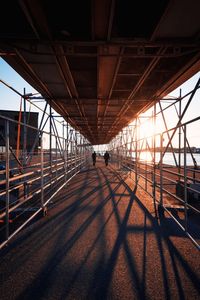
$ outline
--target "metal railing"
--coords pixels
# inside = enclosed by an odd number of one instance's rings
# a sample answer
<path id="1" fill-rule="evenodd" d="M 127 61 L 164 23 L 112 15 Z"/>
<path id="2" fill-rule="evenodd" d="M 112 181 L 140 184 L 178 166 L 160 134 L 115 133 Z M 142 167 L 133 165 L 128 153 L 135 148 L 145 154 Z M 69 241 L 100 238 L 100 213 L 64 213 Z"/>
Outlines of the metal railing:
<path id="1" fill-rule="evenodd" d="M 1 133 L 0 137 L 3 151 L 1 154 L 0 167 L 1 165 L 0 176 L 0 249 L 23 228 L 37 216 L 42 215 L 46 215 L 48 207 L 56 195 L 66 184 L 70 180 L 87 164 L 87 161 L 91 154 L 91 147 L 85 138 L 67 124 L 66 125 L 67 129 L 65 135 L 59 136 L 55 123 L 51 118 L 51 128 L 50 132 L 42 130 L 42 125 L 38 128 L 29 125 L 4 116 L 0 115 L 1 124 L 4 123 L 4 126 L 1 126 Z M 31 131 L 33 135 L 32 143 L 29 148 L 18 150 L 19 156 L 16 156 L 16 150 L 11 148 L 12 141 L 10 141 L 10 128 L 12 123 L 19 124 L 20 122 L 21 127 L 26 128 L 27 135 Z"/>
<path id="2" fill-rule="evenodd" d="M 200 117 L 195 118 L 183 123 L 183 116 L 186 112 L 191 101 L 191 97 L 199 87 L 199 80 L 193 91 L 187 94 L 189 99 L 185 106 L 184 110 L 178 116 L 178 120 L 175 127 L 168 129 L 166 125 L 167 123 L 162 112 L 168 108 L 162 109 L 160 103 L 154 104 L 160 107 L 159 112 L 162 116 L 165 129 L 160 133 L 155 133 L 149 136 L 142 137 L 140 131 L 140 119 L 138 117 L 133 124 L 124 129 L 113 140 L 110 145 L 110 151 L 114 160 L 118 163 L 118 167 L 120 171 L 124 170 L 136 184 L 142 188 L 153 200 L 155 212 L 155 217 L 162 221 L 164 217 L 172 219 L 183 231 L 200 251 L 200 156 L 200 152 L 196 154 L 194 150 L 190 145 L 190 136 L 194 126 L 200 127 Z M 150 119 L 153 124 L 158 114 L 154 108 L 154 112 Z M 179 104 L 184 97 L 174 101 Z M 195 131 L 199 133 L 200 129 Z"/>

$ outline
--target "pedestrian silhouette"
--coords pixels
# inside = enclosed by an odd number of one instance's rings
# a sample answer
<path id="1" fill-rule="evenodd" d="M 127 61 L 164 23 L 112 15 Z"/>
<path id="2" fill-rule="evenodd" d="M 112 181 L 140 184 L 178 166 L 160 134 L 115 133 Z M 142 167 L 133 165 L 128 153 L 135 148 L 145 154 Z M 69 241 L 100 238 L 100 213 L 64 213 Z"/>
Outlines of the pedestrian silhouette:
<path id="1" fill-rule="evenodd" d="M 105 165 L 108 166 L 108 161 L 110 158 L 110 156 L 107 150 L 104 155 Z"/>
<path id="2" fill-rule="evenodd" d="M 93 166 L 95 166 L 96 162 L 96 154 L 95 150 L 92 154 Z"/>

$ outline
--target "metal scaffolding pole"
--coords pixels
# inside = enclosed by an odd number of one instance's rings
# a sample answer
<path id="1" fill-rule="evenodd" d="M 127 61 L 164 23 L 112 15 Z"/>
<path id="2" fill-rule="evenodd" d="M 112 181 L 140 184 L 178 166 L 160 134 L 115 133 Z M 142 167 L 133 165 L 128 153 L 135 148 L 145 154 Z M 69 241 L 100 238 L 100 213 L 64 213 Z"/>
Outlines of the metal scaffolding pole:
<path id="1" fill-rule="evenodd" d="M 24 123 L 23 128 L 23 165 L 25 168 L 26 164 L 26 159 L 27 153 L 26 155 L 27 149 L 27 133 L 26 120 L 27 122 L 26 117 L 26 97 L 25 99 L 26 91 L 24 87 L 24 99 L 23 97 L 24 107 L 23 122 Z"/>
<path id="2" fill-rule="evenodd" d="M 41 139 L 41 207 L 44 208 L 44 159 L 43 144 L 43 135 L 42 132 L 40 137 Z"/>
<path id="3" fill-rule="evenodd" d="M 162 117 L 164 123 L 165 129 L 167 131 L 167 135 L 169 141 L 170 139 L 170 135 L 169 135 L 167 123 L 165 118 L 161 103 L 161 101 L 159 101 L 160 110 Z M 170 143 L 170 147 L 171 145 L 173 157 L 176 165 L 177 166 L 179 165 L 176 158 L 174 151 L 174 149 L 171 141 Z"/>
<path id="4" fill-rule="evenodd" d="M 52 182 L 52 106 L 51 104 L 52 100 L 50 100 L 49 107 L 49 155 L 50 171 L 50 182 Z M 52 187 L 52 184 L 49 186 Z"/>
<path id="5" fill-rule="evenodd" d="M 159 166 L 160 170 L 160 200 L 159 204 L 162 208 L 163 206 L 163 154 L 162 156 L 163 148 L 163 134 L 161 134 L 160 137 L 160 162 Z"/>
<path id="6" fill-rule="evenodd" d="M 6 146 L 6 240 L 8 240 L 9 234 L 9 208 L 10 196 L 9 192 L 10 184 L 10 169 L 9 152 L 9 122 L 7 119 L 5 122 L 5 128 Z"/>
<path id="7" fill-rule="evenodd" d="M 153 194 L 153 199 L 155 214 L 155 215 L 158 219 L 156 203 L 156 137 L 155 133 L 156 123 L 156 102 L 154 102 L 154 109 L 152 119 L 153 126 L 153 130 L 154 130 L 152 138 L 153 154 L 153 170 L 152 168 L 153 174 L 152 182 Z"/>
<path id="8" fill-rule="evenodd" d="M 66 148 L 67 152 L 66 159 L 67 160 L 66 167 L 67 174 L 66 175 L 66 181 L 68 178 L 68 173 L 69 165 L 68 167 L 69 153 L 69 128 L 68 117 L 67 119 L 67 137 L 66 141 L 67 145 L 67 150 Z"/>
<path id="9" fill-rule="evenodd" d="M 185 107 L 179 119 L 179 120 L 176 125 L 166 147 L 164 153 L 163 151 L 163 156 L 164 156 L 168 148 L 171 143 L 174 136 L 177 130 L 181 124 L 181 122 L 183 118 L 184 117 L 187 110 L 195 94 L 199 87 L 200 83 L 200 76 L 196 84 L 194 89 L 193 90 Z"/>
<path id="10" fill-rule="evenodd" d="M 0 132 L 0 137 L 5 145 L 4 150 L 3 159 L 5 163 L 5 170 L 0 170 L 1 174 L 6 176 L 1 184 L 6 186 L 1 192 L 1 197 L 5 197 L 4 207 L 1 208 L 0 215 L 0 221 L 3 225 L 1 231 L 3 235 L 1 237 L 0 249 L 34 218 L 37 214 L 43 211 L 44 216 L 46 213 L 47 205 L 53 198 L 66 184 L 70 180 L 77 174 L 87 161 L 82 157 L 83 153 L 88 156 L 88 151 L 84 151 L 83 147 L 88 148 L 89 142 L 85 140 L 82 146 L 83 139 L 82 135 L 69 128 L 69 123 L 66 124 L 67 129 L 66 140 L 65 133 L 64 122 L 58 122 L 62 127 L 62 131 L 57 127 L 54 119 L 50 99 L 49 115 L 46 111 L 47 107 L 47 102 L 44 108 L 40 123 L 39 128 L 27 124 L 26 105 L 29 95 L 26 95 L 24 90 L 24 95 L 20 95 L 24 100 L 24 119 L 20 124 L 23 129 L 23 146 L 22 165 L 15 155 L 15 150 L 10 146 L 11 128 L 11 124 L 15 125 L 20 122 L 6 116 L 0 115 L 1 120 L 5 120 L 5 133 L 2 129 Z M 27 154 L 27 147 L 28 127 L 35 132 L 31 147 L 31 151 Z M 39 139 L 40 139 L 40 146 L 32 161 L 33 152 Z M 10 232 L 10 221 L 15 222 L 15 229 Z M 19 211 L 21 212 L 12 220 L 12 212 Z M 17 162 L 13 161 L 10 165 L 10 152 L 15 158 Z M 49 131 L 44 129 L 49 119 Z M 53 151 L 55 147 L 56 153 L 55 157 Z M 15 221 L 19 218 L 20 220 L 19 224 Z M 15 89 L 10 89 L 19 94 Z M 48 116 L 44 123 L 45 115 Z M 15 175 L 11 177 L 11 171 Z M 24 188 L 27 184 L 28 189 Z M 61 131 L 61 136 L 58 135 Z M 30 155 L 27 157 L 24 155 Z"/>
<path id="11" fill-rule="evenodd" d="M 184 200 L 185 216 L 185 228 L 186 234 L 188 231 L 188 190 L 187 185 L 188 187 L 187 180 L 188 182 L 187 177 L 187 157 L 186 159 L 187 152 L 186 135 L 187 131 L 186 133 L 186 125 L 184 125 Z"/>
<path id="12" fill-rule="evenodd" d="M 138 142 L 139 138 L 138 133 L 138 116 L 135 121 L 136 123 L 135 130 L 136 130 L 135 134 L 136 138 L 135 144 L 136 142 L 135 153 L 135 181 L 137 186 L 138 180 Z"/>
<path id="13" fill-rule="evenodd" d="M 52 116 L 52 127 L 56 141 L 56 149 L 57 151 L 57 147 L 58 145 L 58 149 L 60 153 L 61 157 L 63 157 L 64 160 L 64 154 L 63 156 L 64 152 L 63 154 L 64 149 L 62 143 L 60 142 L 60 138 L 58 132 L 55 122 L 54 118 Z"/>
<path id="14" fill-rule="evenodd" d="M 26 164 L 27 163 L 29 163 L 32 158 L 33 154 L 35 148 L 39 138 L 40 131 L 41 129 L 41 133 L 43 131 L 45 126 L 47 122 L 49 117 L 48 116 L 44 124 L 43 123 L 47 108 L 48 103 L 46 103 L 42 116 L 38 130 L 34 141 L 29 154 L 27 158 Z M 43 124 L 43 128 L 42 126 Z"/>
<path id="15" fill-rule="evenodd" d="M 178 157 L 178 172 L 180 175 L 181 167 L 181 127 L 179 127 L 179 135 L 178 146 L 179 150 Z M 179 106 L 179 110 L 178 115 L 180 121 L 182 111 L 182 107 L 181 103 L 182 105 L 181 96 L 182 98 L 181 92 L 181 88 L 180 90 L 179 99 L 180 97 Z M 180 176 L 179 179 L 180 181 Z"/>
<path id="16" fill-rule="evenodd" d="M 192 231 L 191 221 L 193 222 L 191 211 L 200 216 L 200 209 L 199 205 L 194 205 L 194 201 L 200 198 L 200 170 L 195 159 L 195 155 L 194 151 L 190 145 L 190 136 L 188 128 L 193 128 L 193 124 L 199 124 L 200 120 L 199 116 L 183 123 L 183 119 L 196 92 L 199 88 L 200 81 L 199 79 L 192 91 L 183 96 L 180 94 L 178 100 L 164 108 L 159 102 L 160 110 L 156 111 L 156 103 L 154 103 L 153 112 L 151 118 L 152 123 L 157 130 L 152 136 L 142 137 L 142 130 L 139 129 L 144 124 L 139 120 L 144 116 L 138 116 L 134 121 L 133 125 L 135 125 L 134 130 L 130 132 L 129 127 L 122 129 L 120 133 L 112 140 L 110 148 L 114 154 L 117 160 L 123 162 L 123 170 L 127 169 L 126 174 L 130 174 L 130 168 L 135 177 L 131 177 L 139 187 L 146 191 L 153 201 L 155 217 L 159 217 L 157 207 L 161 208 L 160 213 L 161 218 L 166 211 L 180 228 L 184 230 L 189 239 L 193 242 L 196 247 L 200 250 L 200 245 L 198 240 Z M 167 108 L 171 108 L 175 107 L 178 120 L 176 126 L 170 128 L 167 125 L 167 114 L 163 115 L 165 110 L 167 113 Z M 152 160 L 150 161 L 143 159 L 143 153 L 150 152 Z M 187 165 L 187 158 L 190 153 L 194 166 Z M 160 113 L 161 126 L 158 129 L 157 119 Z M 187 102 L 183 110 L 181 103 L 184 98 Z M 165 137 L 168 137 L 167 145 L 163 146 Z M 159 129 L 164 128 L 162 133 L 159 133 Z M 183 167 L 182 164 L 182 154 L 184 156 Z M 165 155 L 170 145 L 170 151 Z M 179 151 L 177 159 L 176 154 L 177 149 Z M 183 132 L 183 141 L 180 137 Z M 171 109 L 170 111 L 169 118 L 171 117 Z M 159 148 L 159 158 L 157 152 Z M 185 98 L 189 96 L 189 100 Z M 131 133 L 132 137 L 128 137 Z M 175 142 L 178 146 L 174 146 Z M 164 155 L 166 160 L 164 163 Z M 175 136 L 176 132 L 179 135 Z M 129 163 L 132 159 L 132 164 Z M 176 105 L 178 105 L 178 112 Z"/>
<path id="17" fill-rule="evenodd" d="M 65 148 L 65 138 L 64 140 L 65 132 L 64 131 L 65 127 L 64 120 L 62 123 L 62 138 L 63 144 L 62 142 L 63 146 L 63 152 Z M 63 156 L 64 156 L 64 155 L 63 154 Z"/>

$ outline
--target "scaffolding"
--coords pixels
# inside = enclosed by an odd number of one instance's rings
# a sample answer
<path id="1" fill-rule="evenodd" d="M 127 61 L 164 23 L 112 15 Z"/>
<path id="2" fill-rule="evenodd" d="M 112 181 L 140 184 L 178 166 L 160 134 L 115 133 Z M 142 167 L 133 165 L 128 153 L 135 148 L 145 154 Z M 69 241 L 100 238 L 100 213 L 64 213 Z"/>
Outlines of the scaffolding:
<path id="1" fill-rule="evenodd" d="M 70 126 L 69 122 L 65 120 L 60 121 L 61 116 L 55 114 L 52 110 L 51 101 L 46 102 L 42 97 L 35 97 L 26 93 L 22 94 L 8 84 L 1 80 L 2 84 L 10 89 L 15 93 L 20 96 L 24 103 L 23 120 L 20 119 L 16 120 L 0 114 L 0 119 L 5 125 L 1 128 L 0 137 L 4 145 L 1 149 L 0 169 L 0 249 L 22 229 L 36 217 L 40 215 L 46 215 L 48 207 L 53 204 L 56 195 L 82 168 L 86 166 L 91 155 L 92 147 L 85 137 L 76 130 Z M 46 104 L 42 112 L 41 119 L 38 127 L 31 126 L 26 116 L 26 105 L 27 101 L 40 110 L 42 109 L 36 104 L 39 98 Z M 13 123 L 18 130 L 17 137 L 20 135 L 19 130 L 23 128 L 22 146 L 19 152 L 19 140 L 17 149 L 11 148 L 10 133 L 10 128 Z M 30 129 L 34 132 L 32 142 L 31 149 L 27 149 L 27 135 Z M 33 99 L 37 99 L 36 103 Z"/>
<path id="2" fill-rule="evenodd" d="M 184 121 L 190 105 L 200 86 L 200 79 L 199 77 L 193 90 L 183 96 L 181 94 L 176 98 L 165 98 L 158 101 L 154 101 L 150 116 L 139 115 L 132 124 L 122 130 L 111 142 L 109 146 L 109 150 L 112 154 L 113 161 L 115 161 L 120 172 L 124 172 L 139 186 L 148 194 L 154 203 L 155 217 L 160 221 L 165 217 L 173 220 L 200 251 L 200 225 L 199 221 L 200 207 L 200 148 L 191 147 L 190 137 L 194 126 L 198 128 L 196 131 L 200 134 L 200 117 L 198 117 Z M 166 116 L 173 109 L 176 115 L 175 125 L 169 128 Z M 147 121 L 146 132 L 142 132 L 142 127 Z M 150 130 L 151 124 L 153 131 Z M 159 118 L 159 124 L 156 122 Z M 199 140 L 200 136 L 196 138 Z"/>
<path id="3" fill-rule="evenodd" d="M 0 137 L 4 144 L 1 155 L 0 186 L 0 249 L 23 228 L 35 218 L 40 215 L 46 215 L 48 207 L 54 203 L 56 195 L 82 168 L 86 166 L 93 150 L 92 146 L 84 136 L 70 126 L 67 118 L 60 121 L 61 116 L 52 111 L 51 100 L 46 101 L 41 97 L 35 97 L 26 93 L 22 94 L 1 80 L 2 83 L 22 98 L 24 105 L 23 119 L 16 120 L 0 115 L 0 119 L 4 121 L 4 129 L 0 133 Z M 109 144 L 109 150 L 118 170 L 126 174 L 140 187 L 144 190 L 153 202 L 154 206 L 155 217 L 160 223 L 164 216 L 173 220 L 198 249 L 200 249 L 199 219 L 200 209 L 200 151 L 198 152 L 191 146 L 190 133 L 194 125 L 199 127 L 200 117 L 184 120 L 193 99 L 200 87 L 200 77 L 193 90 L 182 96 L 181 90 L 179 97 L 155 100 L 150 113 L 146 115 L 138 115 L 132 123 L 121 131 Z M 23 128 L 23 149 L 13 149 L 10 145 L 10 128 L 12 123 L 15 123 L 17 128 Z M 29 124 L 26 113 L 26 106 L 28 102 L 42 111 L 40 121 L 37 128 Z M 36 133 L 32 143 L 31 149 L 27 150 L 27 138 L 28 128 Z M 174 127 L 170 125 L 166 117 L 172 109 L 176 115 Z M 41 100 L 45 104 L 42 110 L 36 103 Z"/>

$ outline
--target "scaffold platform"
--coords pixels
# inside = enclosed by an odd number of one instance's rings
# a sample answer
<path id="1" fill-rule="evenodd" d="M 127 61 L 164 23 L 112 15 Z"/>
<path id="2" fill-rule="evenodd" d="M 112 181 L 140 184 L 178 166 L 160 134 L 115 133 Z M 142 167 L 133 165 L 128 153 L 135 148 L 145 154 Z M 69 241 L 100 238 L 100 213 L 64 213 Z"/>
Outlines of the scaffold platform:
<path id="1" fill-rule="evenodd" d="M 111 164 L 107 168 L 99 157 L 95 166 L 91 165 L 83 169 L 52 199 L 46 216 L 35 220 L 10 241 L 8 245 L 1 250 L 0 271 L 1 275 L 0 290 L 1 299 L 123 299 L 200 299 L 200 267 L 199 252 L 187 238 L 183 232 L 168 215 L 155 210 L 152 200 L 140 187 L 135 185 L 125 172 L 116 172 L 116 166 Z"/>

